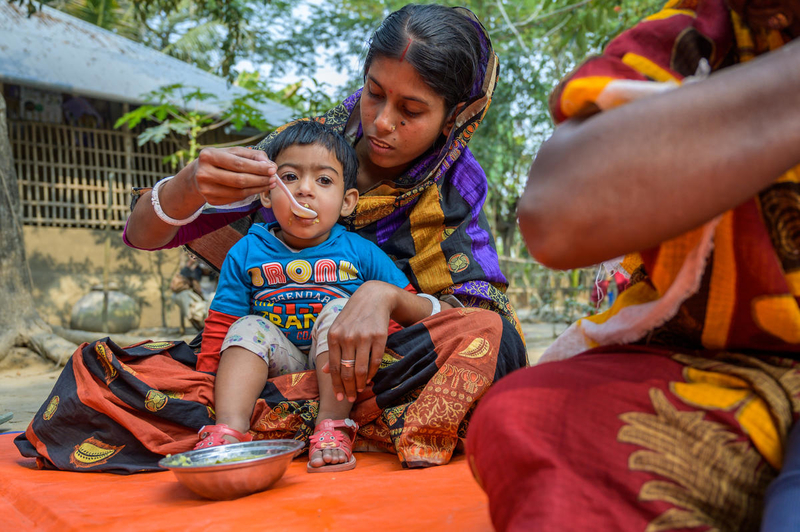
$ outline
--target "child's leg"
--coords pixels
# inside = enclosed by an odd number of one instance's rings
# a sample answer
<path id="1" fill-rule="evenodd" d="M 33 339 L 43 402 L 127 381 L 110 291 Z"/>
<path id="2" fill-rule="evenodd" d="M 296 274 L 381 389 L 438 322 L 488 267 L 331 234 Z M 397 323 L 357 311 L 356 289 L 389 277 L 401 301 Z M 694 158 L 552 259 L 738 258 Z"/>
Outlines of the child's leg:
<path id="1" fill-rule="evenodd" d="M 217 423 L 224 424 L 237 431 L 245 433 L 250 429 L 250 420 L 255 403 L 268 380 L 268 366 L 259 356 L 243 347 L 231 346 L 223 351 L 215 381 L 215 406 Z M 237 441 L 233 437 L 225 435 L 224 438 L 232 442 Z"/>
<path id="2" fill-rule="evenodd" d="M 230 328 L 222 345 L 222 352 L 215 382 L 215 402 L 217 422 L 243 433 L 249 429 L 253 408 L 268 379 L 282 374 L 306 370 L 306 358 L 284 335 L 281 331 L 267 320 L 258 316 L 246 316 L 236 321 Z M 225 439 L 235 442 L 235 438 L 225 435 Z"/>
<path id="3" fill-rule="evenodd" d="M 766 492 L 761 530 L 765 532 L 787 532 L 800 530 L 800 511 L 797 506 L 800 499 L 800 423 L 796 423 L 790 433 L 785 453 L 783 466 L 778 476 L 769 486 Z"/>
<path id="4" fill-rule="evenodd" d="M 335 395 L 330 374 L 322 371 L 329 358 L 327 339 L 327 333 L 334 320 L 347 301 L 346 299 L 337 299 L 326 304 L 317 319 L 312 335 L 314 342 L 312 346 L 312 356 L 316 356 L 316 371 L 320 396 L 319 412 L 316 420 L 317 426 L 322 421 L 327 419 L 338 420 L 348 418 L 353 405 L 345 398 L 339 402 Z M 348 461 L 348 457 L 342 450 L 333 448 L 318 451 L 309 457 L 309 462 L 312 467 L 320 467 L 330 464 L 338 464 Z"/>

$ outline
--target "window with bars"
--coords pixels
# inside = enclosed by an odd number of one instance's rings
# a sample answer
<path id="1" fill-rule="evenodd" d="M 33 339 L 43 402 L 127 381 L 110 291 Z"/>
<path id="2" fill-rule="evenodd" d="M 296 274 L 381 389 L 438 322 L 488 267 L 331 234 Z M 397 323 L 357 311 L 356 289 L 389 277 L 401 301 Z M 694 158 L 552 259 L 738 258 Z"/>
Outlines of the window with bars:
<path id="1" fill-rule="evenodd" d="M 9 120 L 9 134 L 18 182 L 23 223 L 27 225 L 69 227 L 104 228 L 110 191 L 111 197 L 111 227 L 121 230 L 129 213 L 131 187 L 151 187 L 157 180 L 172 173 L 170 166 L 161 162 L 171 149 L 166 143 L 138 146 L 135 132 L 104 130 L 38 122 Z"/>
<path id="2" fill-rule="evenodd" d="M 66 227 L 105 228 L 109 194 L 111 193 L 111 227 L 122 230 L 130 210 L 130 192 L 133 187 L 150 187 L 163 177 L 174 174 L 175 170 L 163 160 L 176 148 L 169 142 L 137 144 L 137 132 L 102 129 L 9 119 L 9 135 L 18 181 L 22 222 L 26 225 Z M 241 138 L 214 131 L 202 137 L 205 144 L 234 142 Z"/>

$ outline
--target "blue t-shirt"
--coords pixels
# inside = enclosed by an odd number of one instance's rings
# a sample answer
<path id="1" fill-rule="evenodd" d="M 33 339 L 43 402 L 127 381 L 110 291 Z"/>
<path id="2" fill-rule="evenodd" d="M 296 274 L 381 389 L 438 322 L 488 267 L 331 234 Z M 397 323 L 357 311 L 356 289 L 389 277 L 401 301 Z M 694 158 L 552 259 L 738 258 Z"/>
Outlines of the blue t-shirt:
<path id="1" fill-rule="evenodd" d="M 282 329 L 290 341 L 305 352 L 311 345 L 311 330 L 322 307 L 332 299 L 349 297 L 365 282 L 371 280 L 383 281 L 405 289 L 410 283 L 403 273 L 377 245 L 337 224 L 332 229 L 328 239 L 319 245 L 301 250 L 292 250 L 271 232 L 279 226 L 275 223 L 268 225 L 255 223 L 246 235 L 235 244 L 228 253 L 222 267 L 216 293 L 210 308 L 215 311 L 238 317 L 250 314 L 263 316 Z"/>

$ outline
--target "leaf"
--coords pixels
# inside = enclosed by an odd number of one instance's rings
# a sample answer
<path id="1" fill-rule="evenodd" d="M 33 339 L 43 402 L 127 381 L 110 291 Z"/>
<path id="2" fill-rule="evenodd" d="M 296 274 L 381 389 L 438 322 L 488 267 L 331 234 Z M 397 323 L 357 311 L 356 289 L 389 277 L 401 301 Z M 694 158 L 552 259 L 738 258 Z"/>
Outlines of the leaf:
<path id="1" fill-rule="evenodd" d="M 151 142 L 158 143 L 162 141 L 170 132 L 174 132 L 180 135 L 186 135 L 189 131 L 188 125 L 180 122 L 164 122 L 164 123 L 145 129 L 137 138 L 139 146 Z"/>

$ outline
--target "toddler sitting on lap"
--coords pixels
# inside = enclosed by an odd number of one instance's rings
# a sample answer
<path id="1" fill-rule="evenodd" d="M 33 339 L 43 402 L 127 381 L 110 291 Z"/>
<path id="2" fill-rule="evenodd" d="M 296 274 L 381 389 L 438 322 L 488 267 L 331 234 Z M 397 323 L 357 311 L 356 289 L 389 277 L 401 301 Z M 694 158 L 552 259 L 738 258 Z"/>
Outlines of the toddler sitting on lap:
<path id="1" fill-rule="evenodd" d="M 313 121 L 299 121 L 279 133 L 266 151 L 269 158 L 277 164 L 277 178 L 282 180 L 299 203 L 316 212 L 316 219 L 295 215 L 289 196 L 274 188 L 260 195 L 263 206 L 272 209 L 277 223 L 253 225 L 247 235 L 234 245 L 224 261 L 218 286 L 206 324 L 197 369 L 216 372 L 215 389 L 216 425 L 202 427 L 197 449 L 250 439 L 250 419 L 256 402 L 269 378 L 315 368 L 320 392 L 319 412 L 309 451 L 309 472 L 351 470 L 355 465 L 352 449 L 358 425 L 348 417 L 353 403 L 334 390 L 327 368 L 328 354 L 327 332 L 353 292 L 366 281 L 379 280 L 412 291 L 409 281 L 386 254 L 374 244 L 337 224 L 340 217 L 353 213 L 359 196 L 356 184 L 358 163 L 354 149 L 338 134 Z M 341 360 L 341 366 L 353 367 L 355 360 Z"/>

